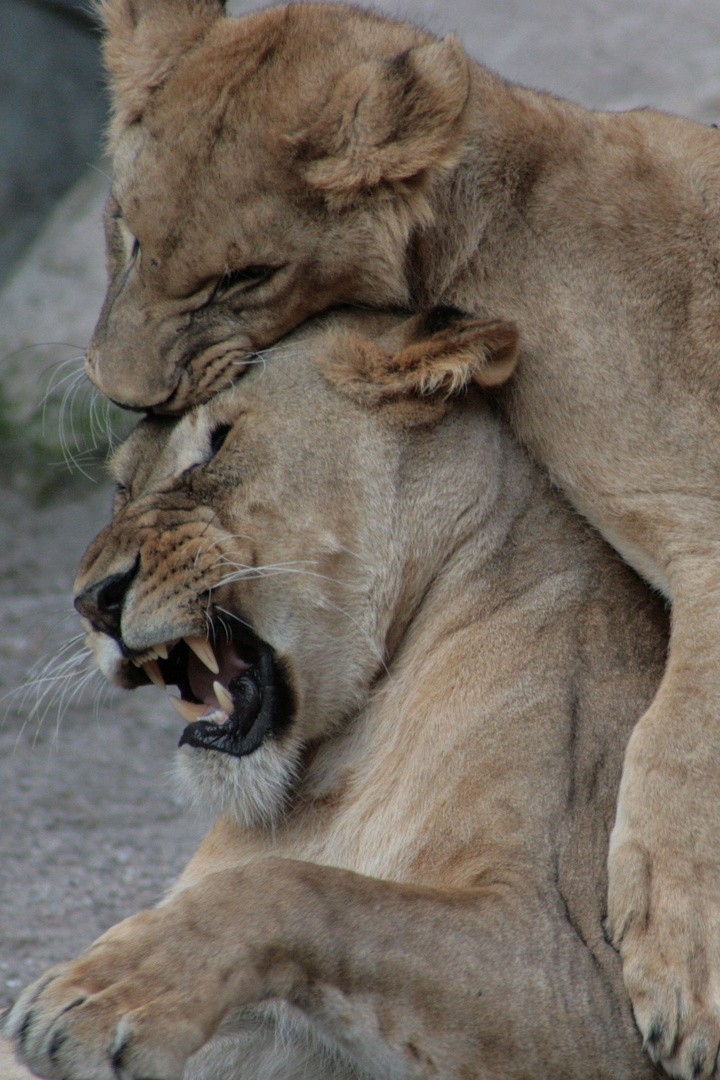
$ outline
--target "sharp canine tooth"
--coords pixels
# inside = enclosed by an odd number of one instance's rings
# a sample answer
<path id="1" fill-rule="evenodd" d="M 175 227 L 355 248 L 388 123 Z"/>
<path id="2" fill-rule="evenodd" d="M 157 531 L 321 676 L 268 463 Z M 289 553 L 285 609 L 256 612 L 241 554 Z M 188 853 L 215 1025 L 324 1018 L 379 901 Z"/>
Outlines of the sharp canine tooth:
<path id="1" fill-rule="evenodd" d="M 207 706 L 196 704 L 182 700 L 181 698 L 174 696 L 170 696 L 169 701 L 184 721 L 191 723 L 196 721 L 206 712 Z"/>
<path id="2" fill-rule="evenodd" d="M 206 667 L 214 674 L 219 674 L 219 668 L 212 647 L 207 640 L 199 637 L 185 637 L 185 641 L 189 647 Z"/>
<path id="3" fill-rule="evenodd" d="M 161 673 L 161 671 L 157 660 L 153 659 L 143 664 L 142 668 L 144 672 L 151 681 L 162 690 L 166 690 L 166 685 Z"/>
<path id="4" fill-rule="evenodd" d="M 220 706 L 229 717 L 232 713 L 234 707 L 232 698 L 229 692 L 219 681 L 213 681 L 213 690 Z"/>
<path id="5" fill-rule="evenodd" d="M 164 660 L 168 660 L 168 649 L 165 643 L 157 644 L 154 648 L 157 657 Z"/>

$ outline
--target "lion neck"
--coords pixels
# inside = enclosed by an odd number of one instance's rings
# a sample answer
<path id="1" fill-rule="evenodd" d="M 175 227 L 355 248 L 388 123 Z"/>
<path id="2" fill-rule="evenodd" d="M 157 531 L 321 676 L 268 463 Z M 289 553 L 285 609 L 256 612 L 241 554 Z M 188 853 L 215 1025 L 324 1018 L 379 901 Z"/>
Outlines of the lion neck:
<path id="1" fill-rule="evenodd" d="M 381 876 L 397 873 L 411 880 L 418 860 L 436 859 L 439 866 L 452 856 L 452 842 L 445 838 L 442 850 L 427 854 L 433 802 L 423 795 L 433 787 L 433 762 L 428 762 L 421 731 L 436 725 L 445 732 L 443 739 L 457 742 L 457 761 L 464 760 L 464 738 L 449 688 L 463 687 L 468 707 L 484 717 L 500 711 L 497 695 L 504 693 L 498 654 L 499 642 L 515 643 L 519 622 L 568 603 L 566 597 L 582 592 L 598 551 L 593 541 L 580 545 L 577 531 L 585 528 L 502 429 L 497 493 L 489 513 L 478 516 L 432 577 L 409 618 L 406 611 L 394 628 L 400 635 L 387 666 L 356 715 L 344 719 L 331 737 L 307 749 L 302 781 L 292 802 L 292 810 L 272 835 L 279 854 L 302 851 L 303 857 L 338 864 Z M 405 771 L 424 779 L 417 783 L 412 812 L 395 798 L 396 761 L 401 757 Z M 519 653 L 505 664 L 520 677 L 525 658 Z M 459 791 L 464 783 L 462 770 L 453 777 Z M 382 824 L 376 828 L 366 828 L 371 815 Z M 477 767 L 471 754 L 468 768 L 473 774 Z"/>

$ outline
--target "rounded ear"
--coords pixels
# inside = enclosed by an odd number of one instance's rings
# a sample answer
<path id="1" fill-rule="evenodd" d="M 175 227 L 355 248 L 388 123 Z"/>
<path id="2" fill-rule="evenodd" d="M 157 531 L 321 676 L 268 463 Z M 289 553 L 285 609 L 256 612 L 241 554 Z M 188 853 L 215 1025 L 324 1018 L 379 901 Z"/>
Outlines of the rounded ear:
<path id="1" fill-rule="evenodd" d="M 180 57 L 191 48 L 215 20 L 224 14 L 225 0 L 97 0 L 96 7 L 104 32 L 103 53 L 106 69 L 110 77 L 115 131 L 140 119 L 150 94 L 165 81 Z"/>
<path id="2" fill-rule="evenodd" d="M 449 307 L 441 307 L 411 319 L 400 329 L 405 342 L 394 352 L 356 333 L 341 333 L 330 352 L 321 362 L 323 373 L 334 384 L 369 405 L 411 398 L 445 399 L 474 383 L 483 387 L 499 386 L 510 378 L 516 365 L 519 349 L 519 333 L 515 324 L 499 320 L 479 320 Z"/>
<path id="3" fill-rule="evenodd" d="M 300 157 L 309 161 L 306 173 L 309 184 L 332 198 L 347 200 L 382 184 L 402 184 L 419 178 L 431 168 L 452 166 L 462 151 L 462 120 L 470 90 L 470 63 L 458 39 L 452 34 L 442 41 L 411 48 L 390 60 L 369 61 L 354 67 L 337 83 L 318 121 L 290 139 Z"/>

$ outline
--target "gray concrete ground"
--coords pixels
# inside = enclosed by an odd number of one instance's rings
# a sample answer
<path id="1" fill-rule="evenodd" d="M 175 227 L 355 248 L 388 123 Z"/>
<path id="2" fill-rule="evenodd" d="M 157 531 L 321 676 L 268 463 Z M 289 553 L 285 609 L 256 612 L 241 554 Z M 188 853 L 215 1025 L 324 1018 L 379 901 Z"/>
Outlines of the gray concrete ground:
<path id="1" fill-rule="evenodd" d="M 40 396 L 41 372 L 50 360 L 78 357 L 94 320 L 102 289 L 99 220 L 105 181 L 88 176 L 64 203 L 0 295 L 0 391 L 8 398 L 7 427 L 0 427 L 0 466 L 15 484 L 0 488 L 0 694 L 7 694 L 0 711 L 0 829 L 0 1008 L 51 962 L 73 955 L 111 923 L 156 899 L 197 842 L 202 827 L 176 803 L 168 777 L 180 724 L 154 688 L 126 695 L 102 692 L 98 680 L 81 690 L 82 675 L 72 672 L 33 713 L 37 690 L 19 691 L 42 656 L 57 653 L 78 629 L 69 607 L 73 569 L 87 542 L 107 516 L 110 495 L 106 484 L 61 486 L 58 471 L 44 464 L 42 480 L 16 469 L 24 433 L 36 433 L 31 407 Z M 405 0 L 390 9 L 441 31 L 457 31 L 474 55 L 510 78 L 593 105 L 617 108 L 646 104 L 682 112 L 708 122 L 720 117 L 720 11 L 715 0 L 436 0 Z M 55 492 L 55 500 L 39 508 L 30 497 Z"/>

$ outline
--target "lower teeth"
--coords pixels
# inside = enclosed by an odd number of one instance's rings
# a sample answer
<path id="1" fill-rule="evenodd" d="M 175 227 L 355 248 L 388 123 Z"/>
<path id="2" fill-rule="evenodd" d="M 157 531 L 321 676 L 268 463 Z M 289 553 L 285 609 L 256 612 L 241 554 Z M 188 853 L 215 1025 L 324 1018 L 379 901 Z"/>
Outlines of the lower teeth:
<path id="1" fill-rule="evenodd" d="M 204 722 L 210 722 L 216 724 L 224 724 L 228 719 L 228 714 L 219 708 L 203 715 L 199 718 Z"/>

